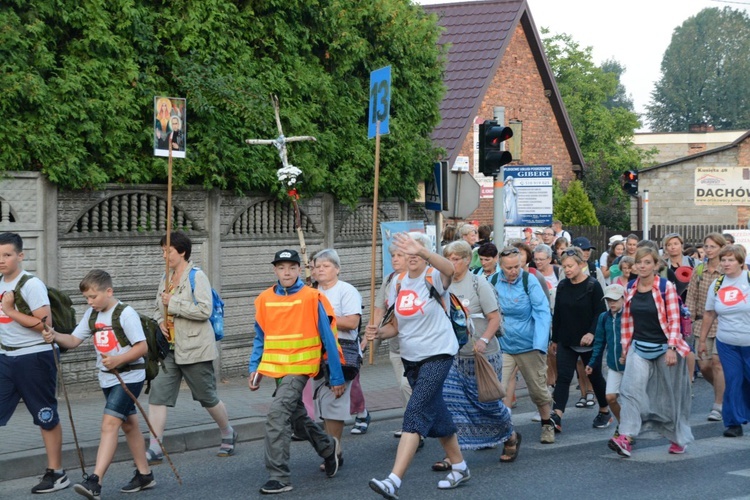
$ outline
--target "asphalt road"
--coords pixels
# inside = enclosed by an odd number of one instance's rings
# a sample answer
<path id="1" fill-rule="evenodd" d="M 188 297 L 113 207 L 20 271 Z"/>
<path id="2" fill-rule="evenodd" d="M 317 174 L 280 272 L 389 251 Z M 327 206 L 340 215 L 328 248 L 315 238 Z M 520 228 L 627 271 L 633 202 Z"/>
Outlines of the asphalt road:
<path id="1" fill-rule="evenodd" d="M 539 423 L 531 423 L 532 408 L 526 397 L 513 412 L 517 429 L 524 437 L 518 461 L 511 464 L 498 463 L 500 450 L 469 451 L 465 454 L 473 479 L 454 491 L 439 491 L 436 485 L 444 474 L 430 471 L 430 464 L 443 456 L 437 440 L 430 440 L 415 458 L 400 490 L 401 499 L 577 499 L 723 499 L 750 498 L 750 435 L 734 439 L 722 438 L 723 425 L 705 421 L 711 400 L 710 387 L 701 379 L 695 385 L 693 428 L 696 440 L 682 456 L 668 455 L 668 442 L 663 439 L 639 439 L 631 459 L 622 459 L 606 447 L 613 429 L 595 429 L 590 425 L 596 410 L 569 408 L 563 421 L 563 431 L 553 446 L 539 444 Z M 381 498 L 368 488 L 368 480 L 373 477 L 384 478 L 390 470 L 398 441 L 392 437 L 392 432 L 400 427 L 400 420 L 376 421 L 365 436 L 344 436 L 345 464 L 335 478 L 328 479 L 318 469 L 320 461 L 308 443 L 292 443 L 292 482 L 295 490 L 269 498 L 329 500 L 341 498 L 376 499 Z M 180 487 L 166 464 L 154 468 L 158 485 L 153 489 L 139 493 L 138 498 L 207 500 L 261 498 L 258 490 L 267 479 L 263 461 L 263 442 L 241 443 L 235 456 L 225 459 L 215 458 L 213 448 L 173 455 L 173 459 L 183 479 Z M 133 465 L 125 462 L 113 465 L 104 480 L 103 498 L 133 498 L 118 489 L 132 477 Z M 0 483 L 0 499 L 39 498 L 29 493 L 36 478 L 25 478 Z M 69 489 L 44 497 L 52 499 L 82 498 Z M 80 481 L 80 469 L 68 472 L 72 481 Z"/>

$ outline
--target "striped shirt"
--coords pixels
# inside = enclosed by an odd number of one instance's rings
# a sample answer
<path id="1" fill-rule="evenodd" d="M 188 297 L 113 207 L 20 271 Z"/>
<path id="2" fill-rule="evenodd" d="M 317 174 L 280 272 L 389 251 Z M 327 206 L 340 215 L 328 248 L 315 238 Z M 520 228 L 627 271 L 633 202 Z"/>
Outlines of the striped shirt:
<path id="1" fill-rule="evenodd" d="M 656 305 L 660 324 L 663 331 L 667 332 L 666 336 L 670 347 L 675 347 L 682 357 L 686 357 L 691 350 L 682 337 L 680 330 L 680 314 L 677 291 L 673 283 L 667 282 L 665 295 L 666 301 L 666 306 L 659 290 L 659 280 L 664 278 L 656 276 L 652 285 L 652 295 Z M 626 356 L 633 337 L 634 329 L 634 324 L 630 309 L 631 301 L 637 290 L 640 279 L 639 277 L 626 292 L 621 328 L 621 335 L 622 355 Z"/>

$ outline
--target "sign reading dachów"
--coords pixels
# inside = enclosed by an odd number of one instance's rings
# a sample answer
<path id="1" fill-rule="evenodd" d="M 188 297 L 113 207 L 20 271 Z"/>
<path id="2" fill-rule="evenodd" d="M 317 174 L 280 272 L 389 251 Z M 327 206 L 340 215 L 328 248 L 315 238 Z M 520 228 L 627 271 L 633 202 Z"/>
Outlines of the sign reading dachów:
<path id="1" fill-rule="evenodd" d="M 696 205 L 746 205 L 750 203 L 750 167 L 719 167 L 696 167 L 695 172 L 695 182 L 694 201 Z"/>

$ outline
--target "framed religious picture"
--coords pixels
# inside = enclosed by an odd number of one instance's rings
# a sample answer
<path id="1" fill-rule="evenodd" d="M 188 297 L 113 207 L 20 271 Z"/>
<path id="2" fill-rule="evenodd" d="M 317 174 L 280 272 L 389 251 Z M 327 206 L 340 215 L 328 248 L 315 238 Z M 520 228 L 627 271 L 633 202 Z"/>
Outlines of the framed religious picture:
<path id="1" fill-rule="evenodd" d="M 153 140 L 155 156 L 169 157 L 171 145 L 171 155 L 176 158 L 185 158 L 186 146 L 186 99 L 158 96 L 154 97 L 154 127 Z"/>

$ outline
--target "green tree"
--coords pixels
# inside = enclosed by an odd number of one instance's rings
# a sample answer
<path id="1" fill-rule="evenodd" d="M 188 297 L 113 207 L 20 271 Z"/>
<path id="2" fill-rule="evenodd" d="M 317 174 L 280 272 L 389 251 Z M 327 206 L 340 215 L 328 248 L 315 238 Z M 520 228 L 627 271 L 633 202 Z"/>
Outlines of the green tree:
<path id="1" fill-rule="evenodd" d="M 566 225 L 584 225 L 595 226 L 599 224 L 594 207 L 585 191 L 581 181 L 575 180 L 569 183 L 566 193 L 554 207 L 553 218 L 561 220 Z"/>
<path id="2" fill-rule="evenodd" d="M 621 82 L 621 78 L 626 68 L 617 61 L 613 59 L 608 59 L 602 63 L 601 68 L 603 72 L 614 74 L 617 81 L 617 87 L 614 95 L 610 96 L 605 105 L 607 109 L 622 108 L 632 112 L 634 111 L 634 104 L 632 99 L 624 85 Z"/>
<path id="3" fill-rule="evenodd" d="M 568 34 L 549 35 L 549 30 L 542 29 L 545 51 L 585 159 L 586 166 L 583 177 L 585 190 L 594 206 L 598 220 L 609 227 L 624 230 L 629 228 L 629 201 L 620 188 L 619 177 L 623 171 L 640 167 L 647 155 L 633 145 L 633 132 L 639 127 L 638 117 L 632 110 L 632 103 L 619 79 L 625 69 L 615 60 L 606 61 L 600 68 L 593 61 L 590 47 L 583 48 Z"/>
<path id="4" fill-rule="evenodd" d="M 390 135 L 383 137 L 380 158 L 382 195 L 414 200 L 418 182 L 430 175 L 432 162 L 439 155 L 429 137 L 439 118 L 445 50 L 436 45 L 440 33 L 435 18 L 407 0 L 360 1 L 356 0 L 254 0 L 246 3 L 229 0 L 174 0 L 168 3 L 137 0 L 10 0 L 0 3 L 0 128 L 0 170 L 38 170 L 63 188 L 95 188 L 107 182 L 141 183 L 166 181 L 166 160 L 152 157 L 153 96 L 164 95 L 188 98 L 187 159 L 175 161 L 175 183 L 244 191 L 280 192 L 282 188 L 274 173 L 281 166 L 275 148 L 245 145 L 245 138 L 274 138 L 277 134 L 270 94 L 279 95 L 284 134 L 316 136 L 317 143 L 297 143 L 290 147 L 289 161 L 303 170 L 302 192 L 326 191 L 349 204 L 373 191 L 374 143 L 366 138 L 370 71 L 390 64 L 392 68 Z"/>
<path id="5" fill-rule="evenodd" d="M 690 125 L 704 123 L 712 125 L 718 130 L 726 130 L 750 128 L 750 57 L 750 16 L 745 12 L 727 7 L 721 10 L 717 8 L 708 8 L 689 18 L 680 26 L 674 30 L 670 44 L 664 54 L 661 65 L 661 76 L 651 95 L 651 102 L 647 109 L 647 117 L 654 131 L 687 131 Z"/>

